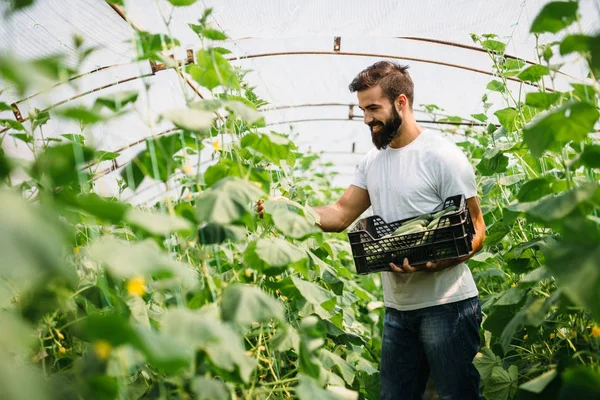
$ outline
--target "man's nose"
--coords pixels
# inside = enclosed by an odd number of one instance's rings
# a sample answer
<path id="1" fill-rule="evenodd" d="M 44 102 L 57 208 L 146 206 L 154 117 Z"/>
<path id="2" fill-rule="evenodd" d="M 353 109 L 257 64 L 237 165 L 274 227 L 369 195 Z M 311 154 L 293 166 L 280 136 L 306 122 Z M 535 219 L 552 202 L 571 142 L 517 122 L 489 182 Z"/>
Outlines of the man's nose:
<path id="1" fill-rule="evenodd" d="M 365 111 L 363 119 L 365 124 L 369 125 L 373 120 L 372 116 L 368 115 L 370 114 L 366 112 Z"/>

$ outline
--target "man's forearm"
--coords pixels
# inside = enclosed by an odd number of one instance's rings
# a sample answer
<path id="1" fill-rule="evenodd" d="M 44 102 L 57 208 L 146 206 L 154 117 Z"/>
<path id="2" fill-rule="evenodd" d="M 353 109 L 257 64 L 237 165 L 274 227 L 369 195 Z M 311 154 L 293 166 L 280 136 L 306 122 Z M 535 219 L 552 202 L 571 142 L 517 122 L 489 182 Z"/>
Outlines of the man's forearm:
<path id="1" fill-rule="evenodd" d="M 334 205 L 327 206 L 317 206 L 312 208 L 317 212 L 320 218 L 319 225 L 323 231 L 328 232 L 340 232 L 344 230 L 349 225 L 344 214 L 339 208 Z"/>

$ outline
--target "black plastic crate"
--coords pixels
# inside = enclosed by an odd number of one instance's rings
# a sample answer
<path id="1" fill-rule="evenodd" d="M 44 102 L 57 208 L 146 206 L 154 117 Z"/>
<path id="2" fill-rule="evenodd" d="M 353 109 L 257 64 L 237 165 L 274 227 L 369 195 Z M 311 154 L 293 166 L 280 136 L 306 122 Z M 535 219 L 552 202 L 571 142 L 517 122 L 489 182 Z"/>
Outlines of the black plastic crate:
<path id="1" fill-rule="evenodd" d="M 444 202 L 435 212 L 445 209 L 453 205 L 457 207 L 457 211 L 442 216 L 436 228 L 419 232 L 387 237 L 382 237 L 391 234 L 404 223 L 414 219 L 413 217 L 393 222 L 387 223 L 380 217 L 376 215 L 361 219 L 351 228 L 348 234 L 356 267 L 357 273 L 364 274 L 381 271 L 390 271 L 389 263 L 402 265 L 404 258 L 408 258 L 410 265 L 416 265 L 468 255 L 472 250 L 472 240 L 475 232 L 464 195 L 457 195 L 447 198 Z"/>

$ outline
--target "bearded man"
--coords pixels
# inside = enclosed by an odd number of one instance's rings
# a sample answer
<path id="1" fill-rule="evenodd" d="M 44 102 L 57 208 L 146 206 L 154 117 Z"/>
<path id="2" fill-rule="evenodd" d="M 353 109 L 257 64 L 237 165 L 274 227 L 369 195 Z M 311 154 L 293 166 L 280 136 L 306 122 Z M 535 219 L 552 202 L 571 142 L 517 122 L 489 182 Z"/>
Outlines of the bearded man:
<path id="1" fill-rule="evenodd" d="M 406 67 L 386 60 L 370 66 L 358 74 L 348 88 L 357 94 L 359 106 L 364 113 L 364 121 L 370 128 L 374 148 L 361 161 L 352 184 L 334 205 L 314 207 L 320 217 L 320 226 L 325 231 L 342 232 L 371 205 L 375 214 L 390 222 L 431 212 L 448 197 L 464 194 L 474 224 L 475 232 L 472 244 L 473 251 L 466 257 L 412 266 L 407 258 L 401 265 L 390 264 L 390 272 L 382 272 L 385 306 L 385 315 L 380 367 L 380 399 L 421 399 L 428 379 L 432 377 L 440 399 L 480 399 L 480 377 L 472 362 L 479 349 L 480 341 L 481 307 L 475 282 L 469 269 L 464 262 L 482 248 L 485 235 L 485 226 L 477 194 L 474 171 L 465 154 L 448 138 L 418 125 L 413 114 L 414 86 Z"/>

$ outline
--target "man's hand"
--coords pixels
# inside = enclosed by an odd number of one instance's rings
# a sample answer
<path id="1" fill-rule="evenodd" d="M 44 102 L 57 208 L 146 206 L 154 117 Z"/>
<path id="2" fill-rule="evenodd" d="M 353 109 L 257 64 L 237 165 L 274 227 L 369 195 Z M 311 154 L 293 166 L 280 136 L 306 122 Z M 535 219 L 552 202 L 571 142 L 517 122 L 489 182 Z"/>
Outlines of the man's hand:
<path id="1" fill-rule="evenodd" d="M 426 271 L 433 272 L 445 269 L 459 264 L 462 260 L 461 258 L 457 259 L 451 259 L 443 260 L 435 262 L 428 262 L 424 264 L 410 265 L 408 259 L 404 258 L 403 264 L 400 267 L 393 263 L 390 263 L 390 268 L 393 272 L 404 273 L 409 273 L 421 271 Z"/>

